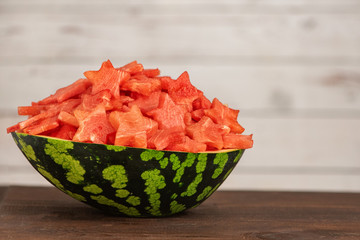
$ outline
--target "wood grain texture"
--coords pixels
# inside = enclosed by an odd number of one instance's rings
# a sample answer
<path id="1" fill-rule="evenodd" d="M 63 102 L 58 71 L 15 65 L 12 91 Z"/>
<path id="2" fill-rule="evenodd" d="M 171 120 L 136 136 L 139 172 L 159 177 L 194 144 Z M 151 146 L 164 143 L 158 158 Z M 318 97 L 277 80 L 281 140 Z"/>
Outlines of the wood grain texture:
<path id="1" fill-rule="evenodd" d="M 96 61 L 103 56 L 113 58 L 117 56 L 125 59 L 144 56 L 153 59 L 162 58 L 168 63 L 180 58 L 185 62 L 191 60 L 198 63 L 211 62 L 232 62 L 237 59 L 256 63 L 261 60 L 270 63 L 279 61 L 283 63 L 291 62 L 295 63 L 300 62 L 316 63 L 327 62 L 345 62 L 359 65 L 359 42 L 360 34 L 358 29 L 359 21 L 360 4 L 355 1 L 344 2 L 339 0 L 328 3 L 324 1 L 300 1 L 290 4 L 285 1 L 260 1 L 255 3 L 245 1 L 239 4 L 234 1 L 220 3 L 199 1 L 191 2 L 175 1 L 171 3 L 164 1 L 135 1 L 135 3 L 107 1 L 99 3 L 85 1 L 69 2 L 23 1 L 2 1 L 1 5 L 0 26 L 2 30 L 2 42 L 0 56 L 6 57 L 1 63 L 28 63 L 36 61 L 80 61 L 84 59 Z"/>
<path id="2" fill-rule="evenodd" d="M 222 65 L 214 67 L 187 64 L 183 65 L 156 64 L 148 62 L 143 62 L 147 68 L 159 67 L 162 75 L 168 75 L 176 79 L 184 70 L 189 72 L 191 82 L 198 88 L 203 90 L 205 95 L 210 99 L 216 97 L 233 108 L 241 109 L 240 117 L 249 116 L 255 111 L 272 116 L 287 113 L 296 115 L 303 112 L 311 114 L 328 114 L 340 116 L 360 118 L 360 68 L 353 66 L 322 66 L 318 67 L 296 66 L 226 66 Z M 42 64 L 29 64 L 25 66 L 0 66 L 0 79 L 5 80 L 0 82 L 0 101 L 2 109 L 15 115 L 17 106 L 31 104 L 31 101 L 37 101 L 53 93 L 59 88 L 67 85 L 82 77 L 84 72 L 90 69 L 98 70 L 100 61 L 96 64 L 85 65 L 87 64 L 56 64 L 52 65 Z M 114 60 L 113 65 L 121 66 L 128 62 Z M 31 92 L 23 90 L 31 87 Z M 23 89 L 15 92 L 11 89 Z M 11 78 L 11 81 L 4 81 Z"/>
<path id="3" fill-rule="evenodd" d="M 72 199 L 55 188 L 38 188 L 10 187 L 7 192 L 3 201 L 0 206 L 0 239 L 90 239 L 216 239 L 248 239 L 252 240 L 289 239 L 341 239 L 354 240 L 360 238 L 360 195 L 348 193 L 273 192 L 244 192 L 218 191 L 201 205 L 182 214 L 167 218 L 152 218 L 144 219 L 107 216 L 83 204 Z"/>
<path id="4" fill-rule="evenodd" d="M 30 15 L 25 13 L 11 16 L 1 15 L 0 20 L 3 31 L 1 50 L 2 63 L 18 61 L 25 63 L 29 63 L 33 61 L 62 59 L 66 60 L 97 59 L 102 56 L 111 57 L 121 56 L 128 59 L 135 55 L 169 59 L 183 58 L 185 60 L 193 58 L 199 63 L 222 60 L 242 59 L 250 61 L 265 58 L 266 62 L 272 63 L 273 59 L 286 63 L 288 59 L 292 61 L 327 62 L 336 61 L 341 62 L 343 58 L 354 64 L 359 64 L 360 34 L 356 27 L 360 24 L 360 18 L 358 14 L 350 15 L 344 14 L 339 16 L 306 14 L 302 15 L 240 15 L 230 16 L 226 15 L 190 16 L 171 16 L 143 15 L 139 17 L 133 17 L 111 14 L 98 16 L 75 14 L 42 14 Z M 259 32 L 259 25 L 263 26 Z"/>

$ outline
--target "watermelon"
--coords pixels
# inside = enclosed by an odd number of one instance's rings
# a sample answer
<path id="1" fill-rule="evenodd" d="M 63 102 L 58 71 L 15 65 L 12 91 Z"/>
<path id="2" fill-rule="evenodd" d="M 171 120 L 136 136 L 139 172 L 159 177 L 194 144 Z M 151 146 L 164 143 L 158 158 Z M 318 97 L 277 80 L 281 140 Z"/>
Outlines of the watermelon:
<path id="1" fill-rule="evenodd" d="M 109 120 L 114 129 L 117 129 L 114 145 L 129 146 L 147 148 L 147 138 L 152 136 L 158 128 L 158 123 L 151 119 L 144 116 L 138 106 L 134 105 L 128 112 L 112 111 L 109 117 Z"/>
<path id="2" fill-rule="evenodd" d="M 143 72 L 144 69 L 142 65 L 142 64 L 136 62 L 138 61 L 132 61 L 134 62 L 131 62 L 119 68 L 119 70 L 125 71 L 133 75 L 136 74 Z"/>
<path id="3" fill-rule="evenodd" d="M 239 110 L 232 109 L 215 98 L 211 101 L 198 89 L 190 82 L 189 74 L 186 70 L 175 80 L 167 76 L 161 76 L 159 68 L 146 69 L 136 60 L 116 69 L 109 60 L 103 62 L 99 70 L 87 71 L 83 73 L 86 78 L 77 80 L 72 84 L 58 90 L 53 94 L 37 102 L 32 102 L 30 106 L 18 106 L 18 114 L 28 116 L 28 119 L 7 128 L 7 132 L 20 132 L 35 135 L 45 135 L 70 140 L 91 143 L 117 145 L 164 150 L 191 152 L 197 152 L 236 148 L 248 149 L 253 145 L 252 135 L 243 135 L 244 129 L 237 121 Z M 65 133 L 66 129 L 70 130 L 69 135 Z"/>
<path id="4" fill-rule="evenodd" d="M 61 121 L 65 124 L 71 125 L 75 127 L 79 127 L 79 123 L 76 117 L 73 115 L 65 111 L 61 111 L 58 116 L 58 119 Z"/>
<path id="5" fill-rule="evenodd" d="M 41 104 L 47 104 L 59 102 L 59 103 L 78 95 L 84 92 L 90 85 L 90 83 L 88 79 L 79 79 L 79 80 L 68 86 L 63 88 L 58 89 L 54 95 L 50 95 L 50 96 L 38 102 Z"/>
<path id="6" fill-rule="evenodd" d="M 97 105 L 101 104 L 104 105 L 106 110 L 110 110 L 114 107 L 113 106 L 111 102 L 111 94 L 109 90 L 107 89 L 102 91 L 101 91 L 93 95 L 91 94 L 84 94 L 82 97 L 82 109 L 89 111 L 90 111 L 97 107 Z M 121 97 L 120 95 L 119 98 Z"/>
<path id="7" fill-rule="evenodd" d="M 50 134 L 50 136 L 67 140 L 72 140 L 77 130 L 77 128 L 73 126 L 68 124 L 63 124 L 58 130 L 54 131 Z"/>
<path id="8" fill-rule="evenodd" d="M 111 125 L 107 118 L 105 107 L 102 105 L 98 105 L 98 107 L 84 116 L 78 117 L 79 127 L 78 131 L 76 133 L 73 138 L 74 141 L 88 142 L 97 143 L 101 144 L 106 143 L 108 135 L 116 131 Z"/>
<path id="9" fill-rule="evenodd" d="M 125 81 L 129 79 L 130 75 L 129 73 L 121 70 L 115 69 L 110 61 L 109 60 L 105 62 L 104 62 L 101 67 L 98 71 L 88 71 L 84 73 L 85 77 L 92 83 L 92 94 L 95 94 L 104 90 L 109 90 L 114 97 L 116 98 L 120 97 L 120 92 L 119 90 L 121 82 Z"/>
<path id="10" fill-rule="evenodd" d="M 131 107 L 135 105 L 139 107 L 143 113 L 146 113 L 158 107 L 161 93 L 161 91 L 153 91 L 149 96 L 139 95 L 135 95 L 136 100 L 132 101 L 128 103 L 128 106 Z"/>
<path id="11" fill-rule="evenodd" d="M 147 77 L 152 78 L 156 77 L 156 76 L 160 75 L 160 71 L 157 67 L 156 69 L 144 69 L 142 73 Z"/>
<path id="12" fill-rule="evenodd" d="M 203 117 L 202 117 L 200 121 L 196 123 L 189 126 L 187 126 L 186 131 L 190 137 L 196 141 L 201 143 L 205 143 L 211 150 L 211 148 L 215 149 L 220 150 L 224 147 L 223 140 L 223 135 L 224 135 L 230 132 L 230 128 L 224 125 L 214 123 L 209 117 L 205 116 Z"/>
<path id="13" fill-rule="evenodd" d="M 121 85 L 121 89 L 127 91 L 129 91 L 139 93 L 143 95 L 148 96 L 155 91 L 160 91 L 161 89 L 161 81 L 157 79 L 153 78 L 147 78 L 144 74 L 142 77 L 134 78 L 126 81 Z"/>
<path id="14" fill-rule="evenodd" d="M 237 121 L 239 111 L 228 107 L 215 98 L 212 102 L 190 82 L 189 74 L 185 71 L 176 79 L 166 76 L 160 76 L 159 68 L 145 69 L 137 60 L 117 68 L 108 60 L 103 62 L 99 70 L 84 72 L 85 78 L 58 90 L 52 95 L 30 105 L 18 107 L 18 114 L 29 117 L 25 120 L 7 128 L 7 132 L 11 133 L 15 142 L 33 167 L 52 184 L 63 192 L 76 199 L 108 213 L 134 217 L 156 217 L 173 215 L 197 206 L 211 195 L 222 183 L 234 168 L 246 149 L 253 147 L 252 135 L 242 135 L 244 129 Z"/>
<path id="15" fill-rule="evenodd" d="M 230 127 L 231 131 L 235 133 L 242 133 L 245 129 L 238 123 L 237 119 L 239 111 L 240 110 L 235 110 L 230 108 L 223 104 L 216 98 L 215 97 L 211 105 L 210 109 L 204 109 L 204 111 L 205 115 L 211 118 L 214 122 L 219 124 L 223 124 L 229 127 Z"/>
<path id="16" fill-rule="evenodd" d="M 185 128 L 184 116 L 186 112 L 181 106 L 175 104 L 173 100 L 171 98 L 168 93 L 162 93 L 159 100 L 159 104 L 157 108 L 147 112 L 147 115 L 152 116 L 154 120 L 155 120 L 159 123 L 159 127 L 160 129 L 164 129 L 176 127 L 183 129 Z"/>
<path id="17" fill-rule="evenodd" d="M 175 127 L 171 128 L 161 129 L 158 129 L 156 132 L 149 140 L 148 143 L 148 147 L 152 149 L 160 150 L 164 150 L 165 149 L 172 143 L 176 143 L 181 139 L 185 138 L 185 133 L 183 132 L 181 128 Z"/>
<path id="18" fill-rule="evenodd" d="M 19 106 L 18 109 L 18 115 L 25 115 L 25 116 L 27 115 L 32 116 L 40 114 L 40 108 L 36 106 Z"/>
<path id="19" fill-rule="evenodd" d="M 245 151 L 240 149 L 211 152 L 196 153 L 172 151 L 161 151 L 149 149 L 70 141 L 56 138 L 11 132 L 14 141 L 33 167 L 45 178 L 56 187 L 73 198 L 107 213 L 121 216 L 138 217 L 161 217 L 174 215 L 195 207 L 211 196 L 232 171 Z M 69 125 L 63 125 L 70 130 L 75 127 Z M 185 144 L 189 139 L 185 137 Z"/>
<path id="20" fill-rule="evenodd" d="M 197 88 L 195 87 L 190 83 L 189 75 L 186 71 L 180 75 L 176 81 L 172 81 L 168 88 L 169 96 L 173 99 L 176 104 L 182 105 L 190 111 L 192 110 L 192 106 L 194 101 L 199 98 L 199 92 Z"/>

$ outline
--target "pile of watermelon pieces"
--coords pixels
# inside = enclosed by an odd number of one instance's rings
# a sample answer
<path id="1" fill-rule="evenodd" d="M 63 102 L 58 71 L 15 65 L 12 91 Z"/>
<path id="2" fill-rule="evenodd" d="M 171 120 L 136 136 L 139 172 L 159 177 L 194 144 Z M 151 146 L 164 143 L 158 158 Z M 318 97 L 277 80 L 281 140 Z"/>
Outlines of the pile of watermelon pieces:
<path id="1" fill-rule="evenodd" d="M 237 118 L 239 111 L 230 108 L 223 104 L 216 98 L 212 102 L 204 96 L 203 92 L 192 85 L 186 71 L 175 80 L 167 76 L 160 76 L 160 69 L 144 69 L 143 65 L 135 61 L 115 69 L 109 60 L 104 62 L 98 71 L 85 71 L 85 78 L 80 79 L 68 86 L 57 90 L 54 94 L 37 102 L 32 102 L 31 106 L 18 106 L 18 114 L 29 116 L 26 120 L 6 129 L 8 133 L 15 131 L 32 135 L 40 135 L 47 136 L 80 142 L 126 146 L 149 149 L 194 152 L 214 151 L 224 149 L 244 149 L 251 148 L 253 144 L 252 135 L 243 135 L 244 128 L 238 123 Z"/>

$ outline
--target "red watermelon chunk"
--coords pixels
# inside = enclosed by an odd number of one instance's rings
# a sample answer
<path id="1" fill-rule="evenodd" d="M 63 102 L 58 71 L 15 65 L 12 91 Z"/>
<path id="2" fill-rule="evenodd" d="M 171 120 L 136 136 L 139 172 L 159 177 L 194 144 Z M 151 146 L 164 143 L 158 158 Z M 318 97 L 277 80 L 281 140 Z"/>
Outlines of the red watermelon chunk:
<path id="1" fill-rule="evenodd" d="M 114 111 L 121 111 L 125 109 L 127 105 L 128 104 L 135 100 L 132 97 L 124 95 L 121 94 L 119 99 L 115 99 L 113 98 L 111 99 L 110 104 L 112 108 L 111 110 Z"/>
<path id="2" fill-rule="evenodd" d="M 33 106 L 19 106 L 18 109 L 18 115 L 24 115 L 33 116 L 39 114 L 40 114 L 41 110 L 41 108 L 35 105 Z"/>
<path id="3" fill-rule="evenodd" d="M 76 118 L 78 122 L 82 121 L 87 118 L 90 113 L 90 111 L 85 111 L 87 110 L 82 109 L 82 107 L 78 107 L 80 108 L 75 109 L 73 113 L 74 113 L 74 115 Z"/>
<path id="4" fill-rule="evenodd" d="M 105 62 L 104 62 L 101 67 L 98 71 L 88 71 L 84 73 L 85 77 L 91 81 L 92 85 L 92 93 L 93 95 L 101 91 L 105 90 L 109 90 L 112 95 L 116 98 L 120 98 L 120 85 L 122 81 L 125 81 L 130 78 L 130 74 L 127 72 L 115 69 L 110 61 L 109 60 Z"/>
<path id="5" fill-rule="evenodd" d="M 57 115 L 57 114 L 61 111 L 56 109 L 52 108 L 54 109 L 50 109 L 32 117 L 19 123 L 20 130 L 26 128 L 39 121 L 45 119 L 53 117 Z"/>
<path id="6" fill-rule="evenodd" d="M 223 135 L 224 135 L 230 132 L 230 130 L 227 126 L 214 123 L 209 117 L 205 116 L 200 120 L 200 121 L 192 125 L 188 126 L 187 125 L 186 132 L 190 137 L 196 141 L 201 143 L 205 143 L 207 145 L 211 148 L 217 149 L 219 150 L 223 148 Z"/>
<path id="7" fill-rule="evenodd" d="M 205 114 L 204 109 L 198 109 L 193 111 L 192 110 L 191 115 L 192 119 L 196 120 L 194 121 L 199 121 Z"/>
<path id="8" fill-rule="evenodd" d="M 196 110 L 203 109 L 207 109 L 211 107 L 211 101 L 204 96 L 203 92 L 202 92 L 199 90 L 198 89 L 199 96 L 198 98 L 194 100 L 193 105 L 193 109 Z"/>
<path id="9" fill-rule="evenodd" d="M 85 71 L 85 79 L 79 79 L 72 84 L 58 90 L 52 95 L 38 102 L 32 102 L 30 106 L 18 106 L 18 114 L 29 118 L 6 129 L 8 133 L 14 131 L 37 135 L 38 134 L 76 141 L 103 144 L 108 144 L 164 150 L 192 152 L 203 152 L 209 150 L 219 150 L 225 148 L 245 149 L 253 146 L 252 135 L 242 135 L 244 128 L 236 121 L 239 111 L 230 108 L 223 104 L 216 98 L 211 102 L 205 97 L 204 93 L 191 84 L 188 73 L 184 72 L 175 80 L 167 76 L 160 76 L 160 69 L 144 69 L 143 65 L 135 61 L 115 69 L 109 60 L 104 62 L 98 71 Z"/>
<path id="10" fill-rule="evenodd" d="M 140 94 L 136 95 L 136 100 L 129 102 L 128 105 L 130 107 L 137 105 L 144 114 L 158 107 L 160 99 L 161 91 L 153 91 L 149 96 L 145 96 Z"/>
<path id="11" fill-rule="evenodd" d="M 75 114 L 78 119 L 79 123 L 79 127 L 74 136 L 72 141 L 85 142 L 89 142 L 101 144 L 105 144 L 107 140 L 107 136 L 115 131 L 115 130 L 108 121 L 105 108 L 102 104 L 99 104 L 90 114 L 86 116 L 87 117 L 82 116 L 78 118 L 79 115 Z"/>
<path id="12" fill-rule="evenodd" d="M 38 121 L 56 116 L 61 112 L 59 111 L 64 111 L 71 112 L 76 106 L 80 104 L 81 100 L 79 99 L 69 99 L 61 103 L 51 104 L 52 105 L 47 105 L 46 110 L 42 110 L 39 114 L 33 116 L 19 123 L 19 129 L 21 129 L 21 130 L 30 126 Z"/>
<path id="13" fill-rule="evenodd" d="M 58 130 L 51 133 L 50 136 L 67 140 L 72 140 L 77 130 L 77 128 L 73 126 L 67 124 L 63 124 Z"/>
<path id="14" fill-rule="evenodd" d="M 135 105 L 131 107 L 129 112 L 112 111 L 109 116 L 109 120 L 113 127 L 117 130 L 114 145 L 118 145 L 138 147 L 145 148 L 147 147 L 147 136 L 151 137 L 156 131 L 158 127 L 157 122 L 153 120 L 142 115 L 141 111 L 138 106 Z"/>
<path id="15" fill-rule="evenodd" d="M 127 64 L 122 67 L 119 68 L 120 70 L 125 71 L 131 74 L 132 75 L 134 75 L 138 73 L 141 73 L 143 70 L 144 69 L 142 64 L 137 63 L 137 61 L 132 61 L 134 62 L 131 62 Z"/>
<path id="16" fill-rule="evenodd" d="M 59 125 L 57 118 L 57 116 L 53 116 L 55 117 L 51 117 L 43 119 L 42 119 L 27 127 L 23 129 L 23 132 L 29 134 L 33 135 L 37 135 L 54 129 L 58 127 Z"/>
<path id="17" fill-rule="evenodd" d="M 169 86 L 172 85 L 175 80 L 174 80 L 171 78 L 167 76 L 164 76 L 160 77 L 155 77 L 160 80 L 162 89 L 163 91 L 167 91 L 169 90 Z"/>
<path id="18" fill-rule="evenodd" d="M 101 91 L 93 95 L 89 94 L 84 94 L 82 97 L 82 108 L 87 111 L 90 111 L 100 104 L 104 105 L 105 109 L 107 110 L 111 110 L 113 107 L 111 102 L 111 98 L 112 96 L 109 90 L 107 89 L 102 91 Z"/>
<path id="19" fill-rule="evenodd" d="M 107 144 L 112 145 L 114 145 L 115 141 L 116 132 L 109 134 L 107 140 Z"/>
<path id="20" fill-rule="evenodd" d="M 121 85 L 121 90 L 129 91 L 139 93 L 146 96 L 149 96 L 152 92 L 161 90 L 161 84 L 160 80 L 153 78 L 148 78 L 144 77 L 146 78 L 138 79 L 135 78 L 128 80 Z"/>
<path id="21" fill-rule="evenodd" d="M 185 137 L 185 133 L 184 133 L 183 129 L 175 127 L 172 128 L 160 129 L 148 140 L 148 147 L 154 149 L 159 150 L 163 150 L 167 148 L 170 144 L 178 141 Z"/>
<path id="22" fill-rule="evenodd" d="M 69 113 L 73 112 L 76 107 L 81 104 L 81 99 L 69 99 L 59 104 L 54 105 L 49 108 L 49 110 L 55 109 L 57 112 L 64 111 L 69 112 Z"/>
<path id="23" fill-rule="evenodd" d="M 199 93 L 196 87 L 193 86 L 190 82 L 188 73 L 186 71 L 180 75 L 177 80 L 172 82 L 169 86 L 169 87 L 168 91 L 170 96 L 176 104 L 183 105 L 185 105 L 188 111 L 192 111 L 192 107 L 193 101 L 199 97 Z"/>
<path id="24" fill-rule="evenodd" d="M 148 112 L 147 111 L 147 115 L 151 116 L 154 120 L 158 122 L 159 126 L 160 129 L 175 128 L 185 129 L 184 117 L 185 113 L 184 109 L 180 106 L 175 104 L 168 94 L 163 92 L 162 94 L 161 92 L 159 103 L 159 107 L 155 109 Z"/>
<path id="25" fill-rule="evenodd" d="M 180 141 L 173 141 L 166 149 L 166 150 L 179 151 L 192 152 L 196 153 L 198 152 L 202 152 L 206 151 L 207 147 L 208 146 L 204 143 L 199 142 L 192 139 L 187 136 L 183 136 L 183 137 L 178 140 Z"/>
<path id="26" fill-rule="evenodd" d="M 144 69 L 142 73 L 143 74 L 147 77 L 149 78 L 153 78 L 159 75 L 160 75 L 160 71 L 157 67 L 156 69 Z"/>
<path id="27" fill-rule="evenodd" d="M 61 111 L 58 116 L 58 119 L 62 122 L 68 125 L 70 125 L 74 127 L 79 127 L 79 123 L 76 117 L 73 115 L 65 111 Z"/>
<path id="28" fill-rule="evenodd" d="M 184 122 L 186 126 L 187 126 L 191 125 L 195 123 L 195 121 L 193 121 L 192 116 L 193 115 L 189 112 L 186 112 L 184 116 Z"/>
<path id="29" fill-rule="evenodd" d="M 7 133 L 9 133 L 19 131 L 21 130 L 20 127 L 19 123 L 16 124 L 11 126 L 7 128 Z"/>
<path id="30" fill-rule="evenodd" d="M 223 104 L 216 98 L 214 98 L 210 109 L 205 109 L 204 111 L 206 116 L 210 117 L 215 123 L 222 124 L 230 127 L 231 131 L 235 133 L 242 133 L 245 129 L 238 123 L 237 118 L 239 111 L 240 110 L 235 110 L 228 107 Z"/>
<path id="31" fill-rule="evenodd" d="M 232 133 L 230 133 L 223 136 L 224 146 L 224 148 L 243 149 L 245 149 L 252 148 L 253 144 L 252 135 L 243 135 Z"/>
<path id="32" fill-rule="evenodd" d="M 56 103 L 56 102 L 60 103 L 66 100 L 76 96 L 82 93 L 89 87 L 90 83 L 87 79 L 79 79 L 79 80 L 68 86 L 63 88 L 58 89 L 55 94 L 48 97 L 38 102 L 38 104 L 44 105 L 45 104 Z"/>

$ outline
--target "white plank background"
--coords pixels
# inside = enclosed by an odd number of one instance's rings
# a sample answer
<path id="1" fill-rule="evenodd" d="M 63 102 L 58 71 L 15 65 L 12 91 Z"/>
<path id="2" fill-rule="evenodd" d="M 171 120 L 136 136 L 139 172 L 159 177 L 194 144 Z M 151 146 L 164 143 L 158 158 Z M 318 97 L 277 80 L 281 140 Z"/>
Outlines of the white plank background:
<path id="1" fill-rule="evenodd" d="M 253 149 L 247 151 L 238 166 L 223 185 L 221 189 L 331 191 L 360 191 L 360 1 L 356 0 L 194 0 L 138 0 L 134 1 L 114 0 L 101 1 L 89 0 L 57 0 L 53 1 L 37 0 L 0 0 L 0 128 L 0 184 L 49 185 L 29 165 L 4 129 L 24 118 L 16 117 L 16 107 L 38 100 L 81 77 L 84 71 L 99 68 L 102 61 L 110 59 L 114 65 L 119 66 L 136 59 L 149 68 L 159 67 L 163 75 L 178 76 L 185 70 L 189 71 L 191 81 L 210 98 L 216 97 L 233 108 L 240 109 L 239 121 L 246 129 L 246 133 L 253 133 L 255 142 Z"/>

